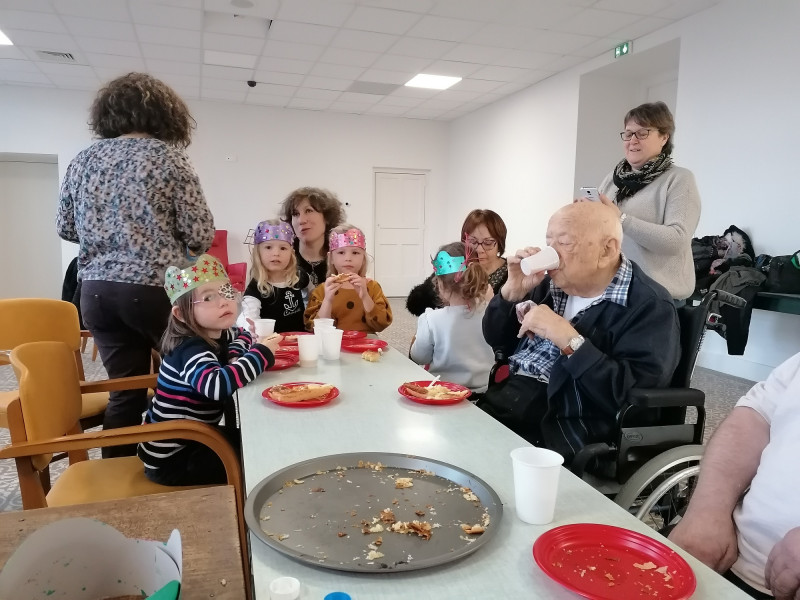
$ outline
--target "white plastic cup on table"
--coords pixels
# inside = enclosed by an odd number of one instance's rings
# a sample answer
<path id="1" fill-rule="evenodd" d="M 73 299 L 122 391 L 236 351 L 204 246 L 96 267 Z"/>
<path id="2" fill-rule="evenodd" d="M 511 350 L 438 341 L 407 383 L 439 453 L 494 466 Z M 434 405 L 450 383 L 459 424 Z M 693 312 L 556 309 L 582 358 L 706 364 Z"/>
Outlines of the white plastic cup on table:
<path id="1" fill-rule="evenodd" d="M 279 577 L 270 582 L 269 588 L 270 596 L 270 600 L 294 600 L 299 596 L 300 586 L 300 582 L 296 578 L 290 577 Z"/>
<path id="2" fill-rule="evenodd" d="M 563 459 L 561 455 L 551 450 L 534 447 L 521 447 L 511 451 L 514 483 L 516 511 L 519 518 L 526 523 L 543 525 L 549 523 L 553 520 L 558 488 L 559 476 Z"/>
<path id="3" fill-rule="evenodd" d="M 275 319 L 255 319 L 254 323 L 256 334 L 259 338 L 268 336 L 274 333 L 275 322 L 276 323 Z"/>
<path id="4" fill-rule="evenodd" d="M 343 330 L 332 328 L 323 327 L 315 334 L 321 337 L 321 353 L 323 358 L 327 360 L 339 360 L 341 351 L 341 346 L 343 334 Z"/>
<path id="5" fill-rule="evenodd" d="M 316 365 L 317 363 L 319 352 L 319 339 L 317 335 L 302 335 L 297 337 L 299 354 L 299 363 L 301 367 L 311 367 Z"/>
<path id="6" fill-rule="evenodd" d="M 560 264 L 560 259 L 555 249 L 549 246 L 546 246 L 537 253 L 531 256 L 525 258 L 520 261 L 520 267 L 524 275 L 529 275 L 550 269 L 557 269 Z"/>
<path id="7" fill-rule="evenodd" d="M 334 327 L 334 318 L 314 318 L 314 327 L 315 333 L 318 329 L 325 328 L 330 328 Z"/>

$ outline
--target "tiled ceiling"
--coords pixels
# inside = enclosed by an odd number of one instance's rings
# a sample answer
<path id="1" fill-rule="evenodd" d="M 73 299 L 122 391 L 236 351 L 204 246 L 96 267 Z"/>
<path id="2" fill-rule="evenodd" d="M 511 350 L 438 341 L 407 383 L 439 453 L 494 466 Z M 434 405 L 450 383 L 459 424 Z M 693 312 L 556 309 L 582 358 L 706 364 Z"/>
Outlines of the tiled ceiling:
<path id="1" fill-rule="evenodd" d="M 166 81 L 184 97 L 287 108 L 412 118 L 451 120 L 611 50 L 622 41 L 634 39 L 716 4 L 719 0 L 0 0 L 0 28 L 15 44 L 0 47 L 0 84 L 95 90 L 105 81 L 130 71 L 146 71 Z M 462 81 L 444 92 L 402 86 L 420 72 L 463 77 Z"/>

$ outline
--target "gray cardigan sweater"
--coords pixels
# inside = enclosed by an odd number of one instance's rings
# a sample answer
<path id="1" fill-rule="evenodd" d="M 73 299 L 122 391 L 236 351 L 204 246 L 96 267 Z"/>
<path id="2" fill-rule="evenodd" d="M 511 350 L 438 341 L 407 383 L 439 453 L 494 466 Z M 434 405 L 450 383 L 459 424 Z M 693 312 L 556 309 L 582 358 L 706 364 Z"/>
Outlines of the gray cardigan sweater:
<path id="1" fill-rule="evenodd" d="M 623 202 L 619 209 L 628 215 L 623 224 L 623 253 L 642 268 L 653 279 L 665 287 L 674 299 L 685 299 L 694 292 L 695 278 L 691 247 L 691 241 L 700 217 L 701 201 L 693 174 L 685 168 L 674 166 L 654 181 Z M 602 182 L 598 190 L 612 199 L 616 199 L 617 188 L 614 184 L 612 171 Z"/>

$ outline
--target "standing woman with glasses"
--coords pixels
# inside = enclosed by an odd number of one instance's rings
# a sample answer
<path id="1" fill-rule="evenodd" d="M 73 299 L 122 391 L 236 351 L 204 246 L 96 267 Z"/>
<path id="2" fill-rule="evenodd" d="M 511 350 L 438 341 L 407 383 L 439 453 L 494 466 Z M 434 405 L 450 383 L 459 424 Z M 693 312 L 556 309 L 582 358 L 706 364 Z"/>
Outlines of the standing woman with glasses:
<path id="1" fill-rule="evenodd" d="M 99 140 L 78 154 L 69 164 L 61 188 L 56 224 L 59 237 L 79 244 L 78 270 L 81 281 L 81 309 L 84 322 L 91 332 L 108 375 L 113 378 L 147 374 L 151 366 L 151 354 L 165 331 L 171 307 L 163 286 L 165 273 L 169 265 L 188 266 L 187 253 L 201 254 L 210 247 L 216 229 L 197 176 L 184 150 L 190 143 L 195 122 L 183 100 L 167 85 L 145 73 L 130 73 L 110 82 L 98 92 L 90 111 L 89 125 Z M 104 430 L 140 424 L 147 404 L 146 389 L 111 392 L 104 416 Z M 103 456 L 135 455 L 135 445 L 103 449 Z"/>
<path id="2" fill-rule="evenodd" d="M 502 256 L 505 251 L 507 229 L 503 220 L 496 212 L 486 209 L 476 209 L 469 213 L 461 226 L 461 240 L 470 246 L 478 262 L 488 277 L 488 281 L 494 294 L 498 293 L 508 276 L 506 260 Z M 422 315 L 427 308 L 441 308 L 443 305 L 437 294 L 433 281 L 434 273 L 422 283 L 413 288 L 409 294 L 406 304 L 407 310 L 416 316 Z"/>
<path id="3" fill-rule="evenodd" d="M 665 102 L 643 104 L 629 111 L 624 118 L 624 130 L 621 134 L 625 156 L 599 186 L 600 200 L 617 211 L 624 232 L 622 250 L 626 257 L 638 264 L 648 275 L 667 289 L 678 306 L 694 292 L 695 278 L 691 241 L 700 217 L 701 203 L 694 176 L 689 170 L 674 165 L 671 157 L 675 127 L 673 117 Z"/>

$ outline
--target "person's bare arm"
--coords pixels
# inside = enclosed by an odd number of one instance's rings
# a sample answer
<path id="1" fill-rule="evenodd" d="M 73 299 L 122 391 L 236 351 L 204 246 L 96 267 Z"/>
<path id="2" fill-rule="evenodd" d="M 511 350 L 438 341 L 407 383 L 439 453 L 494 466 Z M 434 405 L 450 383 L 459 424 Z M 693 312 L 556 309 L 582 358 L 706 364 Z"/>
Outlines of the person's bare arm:
<path id="1" fill-rule="evenodd" d="M 769 441 L 769 425 L 759 413 L 749 407 L 735 407 L 718 429 L 710 441 L 702 461 L 700 477 L 685 516 L 672 531 L 668 538 L 718 572 L 724 572 L 734 563 L 738 555 L 738 548 L 732 514 L 734 509 L 755 475 L 764 449 Z"/>

